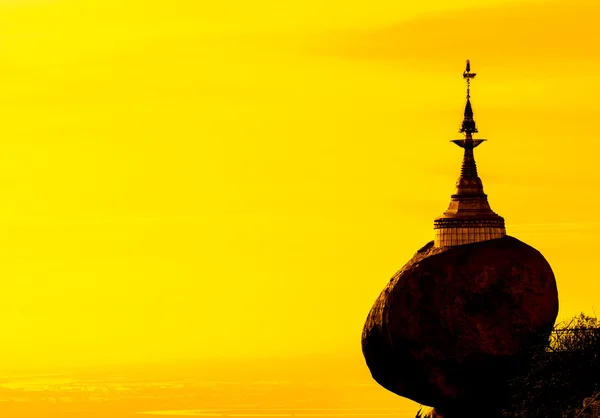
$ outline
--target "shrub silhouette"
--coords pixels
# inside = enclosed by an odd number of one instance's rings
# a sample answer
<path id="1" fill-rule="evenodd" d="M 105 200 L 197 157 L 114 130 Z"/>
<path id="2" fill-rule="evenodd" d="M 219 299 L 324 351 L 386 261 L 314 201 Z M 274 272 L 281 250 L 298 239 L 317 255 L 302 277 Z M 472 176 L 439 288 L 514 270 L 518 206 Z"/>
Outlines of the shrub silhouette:
<path id="1" fill-rule="evenodd" d="M 584 398 L 594 396 L 600 389 L 600 320 L 582 313 L 569 321 L 557 324 L 552 331 L 550 338 L 537 347 L 530 347 L 530 367 L 526 373 L 510 382 L 511 394 L 509 405 L 504 412 L 505 418 L 553 418 L 574 417 L 582 410 Z"/>

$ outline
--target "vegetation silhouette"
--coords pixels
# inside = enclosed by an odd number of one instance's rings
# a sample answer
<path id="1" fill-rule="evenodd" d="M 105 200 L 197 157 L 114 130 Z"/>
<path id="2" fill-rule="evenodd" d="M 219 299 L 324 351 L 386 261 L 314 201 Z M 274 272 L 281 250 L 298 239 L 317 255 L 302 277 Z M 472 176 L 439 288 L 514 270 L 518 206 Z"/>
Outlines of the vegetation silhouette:
<path id="1" fill-rule="evenodd" d="M 509 402 L 503 413 L 503 418 L 587 418 L 600 416 L 600 409 L 593 404 L 596 399 L 600 400 L 600 320 L 582 313 L 570 320 L 556 324 L 548 339 L 545 335 L 541 336 L 537 343 L 530 346 L 525 354 L 530 360 L 530 366 L 525 373 L 511 380 Z M 433 408 L 421 407 L 415 418 L 434 418 L 439 416 Z"/>
<path id="2" fill-rule="evenodd" d="M 510 382 L 510 402 L 503 414 L 505 418 L 553 418 L 598 416 L 591 414 L 591 408 L 584 409 L 583 400 L 594 396 L 600 391 L 600 320 L 582 313 L 569 321 L 556 324 L 549 338 L 528 350 L 531 360 L 528 371 Z"/>

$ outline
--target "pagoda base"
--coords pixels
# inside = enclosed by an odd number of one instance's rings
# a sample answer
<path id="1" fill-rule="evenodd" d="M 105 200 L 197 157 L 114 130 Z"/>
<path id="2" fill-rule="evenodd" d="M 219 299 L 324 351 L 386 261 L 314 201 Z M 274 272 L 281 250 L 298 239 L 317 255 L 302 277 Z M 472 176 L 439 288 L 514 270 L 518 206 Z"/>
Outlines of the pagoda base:
<path id="1" fill-rule="evenodd" d="M 506 236 L 506 232 L 503 218 L 499 217 L 486 220 L 474 220 L 451 218 L 440 218 L 435 220 L 434 225 L 434 247 L 448 247 L 486 241 L 499 238 Z"/>

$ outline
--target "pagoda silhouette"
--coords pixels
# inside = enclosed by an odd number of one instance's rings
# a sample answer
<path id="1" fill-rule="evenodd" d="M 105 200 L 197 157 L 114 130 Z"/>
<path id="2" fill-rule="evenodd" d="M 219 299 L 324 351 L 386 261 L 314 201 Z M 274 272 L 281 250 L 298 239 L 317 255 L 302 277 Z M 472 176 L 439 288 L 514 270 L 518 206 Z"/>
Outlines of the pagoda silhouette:
<path id="1" fill-rule="evenodd" d="M 470 83 L 475 76 L 468 61 L 463 76 L 467 83 L 467 95 L 461 131 L 465 138 L 451 141 L 464 149 L 462 168 L 448 209 L 434 221 L 434 239 L 423 246 L 390 279 L 374 303 L 365 321 L 361 341 L 364 358 L 374 380 L 384 388 L 398 395 L 435 409 L 424 418 L 501 418 L 513 395 L 510 381 L 529 372 L 532 355 L 543 351 L 558 314 L 558 290 L 551 266 L 538 250 L 514 237 L 506 234 L 504 219 L 491 209 L 476 167 L 473 150 L 485 140 L 472 138 L 477 132 L 470 97 Z"/>
<path id="2" fill-rule="evenodd" d="M 467 60 L 466 69 L 463 75 L 467 82 L 467 99 L 464 112 L 464 117 L 460 131 L 466 138 L 451 141 L 464 149 L 464 154 L 460 176 L 457 181 L 455 191 L 452 195 L 450 205 L 443 215 L 434 220 L 434 247 L 445 247 L 485 241 L 506 236 L 504 219 L 500 216 L 493 212 L 488 202 L 487 196 L 484 192 L 482 182 L 478 175 L 474 155 L 474 148 L 481 144 L 486 139 L 473 139 L 473 134 L 478 132 L 474 118 L 470 97 L 470 81 L 477 75 L 470 72 L 470 62 Z"/>

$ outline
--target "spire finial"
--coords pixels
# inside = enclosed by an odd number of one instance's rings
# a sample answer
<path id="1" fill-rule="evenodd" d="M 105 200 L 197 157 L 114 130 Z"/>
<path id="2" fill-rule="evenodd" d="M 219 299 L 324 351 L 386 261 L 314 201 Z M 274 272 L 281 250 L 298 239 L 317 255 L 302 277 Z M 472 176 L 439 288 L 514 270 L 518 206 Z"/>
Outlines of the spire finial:
<path id="1" fill-rule="evenodd" d="M 467 83 L 467 99 L 471 98 L 470 97 L 470 83 L 471 79 L 475 77 L 477 73 L 471 73 L 470 70 L 470 62 L 468 59 L 466 62 L 466 69 L 463 74 L 463 78 L 466 79 Z"/>
<path id="2" fill-rule="evenodd" d="M 475 122 L 473 118 L 473 112 L 472 107 L 470 101 L 470 82 L 476 75 L 475 73 L 471 73 L 470 68 L 470 62 L 468 59 L 466 62 L 466 68 L 463 73 L 463 77 L 467 82 L 467 102 L 465 108 L 464 114 L 464 118 L 460 132 L 465 134 L 468 141 L 473 133 L 478 133 Z"/>

